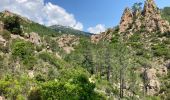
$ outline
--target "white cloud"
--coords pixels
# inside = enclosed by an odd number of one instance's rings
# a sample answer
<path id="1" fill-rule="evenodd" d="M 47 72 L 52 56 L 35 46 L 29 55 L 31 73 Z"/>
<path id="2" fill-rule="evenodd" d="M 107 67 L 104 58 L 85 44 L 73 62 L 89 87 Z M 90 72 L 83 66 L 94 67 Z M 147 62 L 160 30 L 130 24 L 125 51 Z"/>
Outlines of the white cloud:
<path id="1" fill-rule="evenodd" d="M 105 31 L 106 30 L 105 25 L 101 24 L 99 24 L 94 27 L 89 27 L 87 30 L 91 33 L 98 34 Z"/>
<path id="2" fill-rule="evenodd" d="M 15 13 L 19 14 L 41 24 L 47 25 L 48 26 L 58 24 L 60 25 L 73 27 L 74 29 L 83 30 L 83 26 L 82 23 L 76 20 L 73 14 L 69 13 L 63 8 L 57 5 L 55 5 L 49 2 L 47 3 L 44 2 L 44 0 L 1 0 L 0 7 L 0 11 L 8 10 Z"/>

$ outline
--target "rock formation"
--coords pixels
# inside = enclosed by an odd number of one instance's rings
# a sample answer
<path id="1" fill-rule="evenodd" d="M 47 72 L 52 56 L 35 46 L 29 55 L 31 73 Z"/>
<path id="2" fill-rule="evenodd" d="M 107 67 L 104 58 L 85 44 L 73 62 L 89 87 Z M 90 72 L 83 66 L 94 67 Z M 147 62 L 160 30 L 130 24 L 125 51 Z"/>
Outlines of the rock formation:
<path id="1" fill-rule="evenodd" d="M 74 51 L 74 46 L 78 45 L 79 43 L 79 38 L 75 37 L 77 36 L 71 35 L 67 35 L 66 34 L 62 35 L 61 37 L 59 37 L 58 41 L 57 41 L 60 48 L 64 48 L 62 49 L 68 54 L 72 52 L 70 51 Z"/>
<path id="2" fill-rule="evenodd" d="M 129 28 L 133 21 L 133 15 L 132 11 L 128 8 L 126 8 L 124 12 L 120 22 L 120 24 L 119 28 L 120 26 L 119 30 L 120 32 L 124 32 L 125 31 Z"/>
<path id="3" fill-rule="evenodd" d="M 157 93 L 160 89 L 160 84 L 159 80 L 156 75 L 157 72 L 156 69 L 152 68 L 151 69 L 147 69 L 146 72 L 147 86 L 147 94 L 149 95 L 153 95 Z"/>
<path id="4" fill-rule="evenodd" d="M 41 43 L 41 39 L 39 35 L 37 33 L 33 32 L 31 32 L 31 33 L 26 35 L 26 36 L 29 40 L 31 42 L 37 45 L 39 45 Z"/>
<path id="5" fill-rule="evenodd" d="M 102 33 L 96 35 L 92 35 L 91 38 L 92 43 L 97 43 L 101 40 L 103 39 L 107 40 L 111 40 L 112 38 L 112 34 L 109 34 L 113 32 L 111 29 L 107 30 L 106 32 L 102 32 Z"/>
<path id="6" fill-rule="evenodd" d="M 169 23 L 165 20 L 164 21 L 161 17 L 160 10 L 159 10 L 154 2 L 154 0 L 146 0 L 143 11 L 132 12 L 131 10 L 126 8 L 121 19 L 119 27 L 119 32 L 122 33 L 131 33 L 129 32 L 135 33 L 135 32 L 143 30 L 144 31 L 148 33 L 157 32 L 163 33 L 168 32 L 170 31 L 170 27 Z"/>
<path id="7" fill-rule="evenodd" d="M 96 35 L 92 35 L 91 38 L 91 42 L 93 43 L 97 43 L 101 40 L 103 39 L 106 40 L 110 41 L 112 38 L 112 34 L 111 33 L 115 30 L 113 29 L 109 29 L 105 32 L 103 32 L 101 33 Z"/>

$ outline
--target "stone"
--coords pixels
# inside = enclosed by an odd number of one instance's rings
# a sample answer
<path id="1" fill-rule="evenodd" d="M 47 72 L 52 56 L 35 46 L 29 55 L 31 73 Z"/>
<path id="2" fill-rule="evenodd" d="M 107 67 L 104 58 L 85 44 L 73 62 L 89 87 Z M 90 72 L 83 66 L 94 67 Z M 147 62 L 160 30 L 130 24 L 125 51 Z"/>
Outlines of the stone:
<path id="1" fill-rule="evenodd" d="M 101 40 L 104 39 L 110 41 L 111 41 L 111 40 L 113 36 L 111 33 L 114 32 L 114 29 L 109 29 L 105 32 L 103 32 L 99 34 L 93 35 L 91 37 L 91 42 L 93 43 L 97 43 Z"/>
<path id="2" fill-rule="evenodd" d="M 124 11 L 123 15 L 120 22 L 119 28 L 119 32 L 124 32 L 129 28 L 133 21 L 133 15 L 132 11 L 128 8 L 127 7 Z"/>
<path id="3" fill-rule="evenodd" d="M 60 48 L 61 48 L 68 54 L 72 52 L 70 51 L 74 51 L 74 47 L 78 45 L 79 43 L 79 38 L 75 37 L 77 36 L 71 35 L 63 34 L 65 35 L 60 36 L 57 41 L 58 44 Z"/>
<path id="4" fill-rule="evenodd" d="M 156 75 L 157 74 L 157 70 L 153 68 L 149 68 L 151 69 L 147 69 L 146 72 L 147 86 L 147 94 L 149 95 L 153 95 L 157 93 L 158 91 L 159 93 L 160 88 L 160 84 L 159 80 Z"/>
<path id="5" fill-rule="evenodd" d="M 32 32 L 28 35 L 30 36 L 27 36 L 30 42 L 35 43 L 33 44 L 40 45 L 41 43 L 41 39 L 39 35 L 37 34 L 39 33 Z"/>
<path id="6" fill-rule="evenodd" d="M 163 33 L 170 32 L 170 27 L 169 22 L 163 19 L 162 18 L 160 12 L 160 11 L 157 7 L 154 1 L 155 0 L 146 0 L 146 2 L 145 2 L 143 11 L 132 12 L 129 8 L 126 8 L 122 16 L 119 27 L 119 33 L 132 33 L 130 32 L 134 33 L 142 30 L 143 32 L 143 30 L 147 33 L 158 32 Z"/>

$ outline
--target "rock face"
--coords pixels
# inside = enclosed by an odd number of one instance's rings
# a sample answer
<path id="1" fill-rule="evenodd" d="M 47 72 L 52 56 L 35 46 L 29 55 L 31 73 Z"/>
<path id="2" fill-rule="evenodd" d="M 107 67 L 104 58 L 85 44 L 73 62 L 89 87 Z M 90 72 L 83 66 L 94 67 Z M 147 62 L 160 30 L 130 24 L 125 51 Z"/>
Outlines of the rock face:
<path id="1" fill-rule="evenodd" d="M 129 28 L 133 21 L 133 15 L 132 11 L 128 8 L 126 8 L 124 12 L 120 22 L 120 24 L 119 28 L 120 26 L 119 30 L 120 32 L 124 32 L 125 31 Z"/>
<path id="2" fill-rule="evenodd" d="M 165 20 L 162 19 L 161 16 L 160 12 L 155 3 L 154 4 L 154 0 L 146 0 L 143 11 L 132 12 L 131 10 L 126 8 L 123 14 L 121 21 L 120 20 L 119 31 L 121 33 L 125 33 L 141 31 L 142 30 L 148 33 L 157 32 L 163 33 L 168 32 L 170 31 L 170 27 L 169 23 Z"/>
<path id="3" fill-rule="evenodd" d="M 70 51 L 74 51 L 74 46 L 78 45 L 79 43 L 79 38 L 75 37 L 77 36 L 71 35 L 67 35 L 66 34 L 62 35 L 61 37 L 59 37 L 58 41 L 57 41 L 60 48 L 64 48 L 62 49 L 68 54 L 72 52 Z"/>
<path id="4" fill-rule="evenodd" d="M 109 33 L 112 33 L 114 30 L 115 29 L 111 30 L 113 29 L 108 29 L 106 32 L 102 32 L 102 33 L 96 35 L 92 35 L 91 38 L 91 42 L 93 43 L 97 43 L 101 40 L 103 39 L 108 40 L 110 41 L 112 38 L 112 34 Z"/>
<path id="5" fill-rule="evenodd" d="M 26 38 L 31 42 L 37 45 L 39 45 L 41 43 L 41 39 L 39 35 L 37 33 L 33 32 L 31 32 L 31 33 L 26 35 Z"/>
<path id="6" fill-rule="evenodd" d="M 32 43 L 39 45 L 41 43 L 41 39 L 39 35 L 36 33 L 33 32 L 29 34 L 29 38 Z"/>
<path id="7" fill-rule="evenodd" d="M 146 72 L 147 86 L 147 94 L 149 95 L 153 95 L 157 93 L 160 89 L 160 84 L 159 80 L 156 75 L 157 72 L 156 69 L 152 68 L 151 69 L 147 69 Z"/>

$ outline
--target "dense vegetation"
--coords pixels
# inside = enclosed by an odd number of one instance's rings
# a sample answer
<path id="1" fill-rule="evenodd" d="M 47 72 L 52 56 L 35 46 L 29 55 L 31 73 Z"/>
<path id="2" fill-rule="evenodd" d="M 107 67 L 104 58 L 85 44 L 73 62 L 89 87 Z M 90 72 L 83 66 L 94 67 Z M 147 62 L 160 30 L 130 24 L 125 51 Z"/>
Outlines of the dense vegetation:
<path id="1" fill-rule="evenodd" d="M 75 30 L 71 31 L 61 29 L 61 33 L 59 28 L 55 30 L 33 22 L 25 20 L 19 17 L 3 17 L 0 13 L 1 19 L 4 23 L 4 30 L 0 34 L 6 41 L 6 45 L 0 44 L 0 95 L 10 100 L 81 100 L 112 100 L 116 99 L 139 100 L 139 99 L 146 100 L 169 100 L 170 96 L 170 80 L 169 82 L 170 75 L 164 76 L 157 75 L 162 84 L 159 93 L 152 96 L 147 95 L 147 80 L 145 77 L 145 73 L 141 73 L 140 70 L 146 70 L 150 68 L 157 59 L 163 59 L 163 61 L 170 59 L 170 40 L 168 33 L 163 34 L 155 33 L 146 37 L 141 32 L 137 32 L 127 38 L 118 33 L 119 28 L 109 33 L 113 36 L 111 40 L 104 39 L 96 43 L 91 43 L 88 35 L 76 35 L 79 39 L 79 44 L 74 47 L 74 51 L 68 54 L 58 45 L 57 39 L 64 33 L 75 35 Z M 41 36 L 42 44 L 36 45 L 25 38 L 25 33 L 29 33 L 31 32 L 36 32 Z M 162 16 L 170 21 L 169 18 L 169 8 L 162 9 Z M 140 10 L 140 3 L 136 3 L 133 7 L 133 11 Z M 18 35 L 23 38 L 14 38 L 10 35 Z M 161 40 L 162 36 L 167 39 Z M 58 53 L 61 57 L 57 57 Z M 170 67 L 170 65 L 166 66 Z"/>

